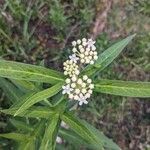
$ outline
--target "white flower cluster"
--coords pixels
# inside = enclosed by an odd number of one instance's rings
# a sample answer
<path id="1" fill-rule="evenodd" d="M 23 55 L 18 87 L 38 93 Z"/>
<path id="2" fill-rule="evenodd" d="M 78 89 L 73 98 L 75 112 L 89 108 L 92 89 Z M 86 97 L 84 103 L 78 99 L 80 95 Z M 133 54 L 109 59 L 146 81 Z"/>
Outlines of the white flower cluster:
<path id="1" fill-rule="evenodd" d="M 85 75 L 84 74 L 83 78 L 77 78 L 76 76 L 72 76 L 71 80 L 70 78 L 67 78 L 66 81 L 66 85 L 62 87 L 63 89 L 63 94 L 68 94 L 70 99 L 73 99 L 79 101 L 79 105 L 85 104 L 89 103 L 87 102 L 87 98 L 90 98 L 92 93 L 93 87 L 94 89 L 94 84 L 92 84 L 92 80 L 87 77 L 89 76 Z"/>
<path id="2" fill-rule="evenodd" d="M 62 94 L 68 94 L 69 98 L 70 99 L 79 101 L 79 105 L 86 104 L 88 103 L 87 99 L 91 97 L 92 91 L 93 93 L 94 84 L 92 84 L 92 80 L 86 75 L 82 76 L 84 77 L 79 77 L 80 72 L 79 68 L 78 61 L 82 64 L 94 64 L 94 60 L 97 60 L 98 58 L 95 45 L 94 45 L 95 43 L 96 42 L 91 39 L 87 39 L 83 38 L 82 40 L 73 41 L 72 43 L 73 47 L 72 52 L 73 50 L 73 54 L 69 56 L 70 59 L 65 62 L 64 61 L 63 67 L 64 65 L 64 75 L 68 76 L 70 77 L 65 80 L 66 84 L 62 87 L 63 91 Z"/>
<path id="3" fill-rule="evenodd" d="M 96 42 L 91 39 L 88 39 L 88 40 L 84 38 L 82 40 L 78 39 L 80 40 L 74 41 L 72 43 L 73 48 L 72 50 L 74 54 L 75 55 L 80 58 L 81 59 L 79 59 L 82 64 L 94 64 L 94 61 L 98 59 L 98 58 L 95 45 L 94 45 L 95 43 Z"/>
<path id="4" fill-rule="evenodd" d="M 77 64 L 73 61 L 71 60 L 67 60 L 67 61 L 63 63 L 64 68 L 63 66 L 64 71 L 64 75 L 69 75 L 71 77 L 74 75 L 79 75 L 80 71 L 79 73 L 79 68 Z"/>

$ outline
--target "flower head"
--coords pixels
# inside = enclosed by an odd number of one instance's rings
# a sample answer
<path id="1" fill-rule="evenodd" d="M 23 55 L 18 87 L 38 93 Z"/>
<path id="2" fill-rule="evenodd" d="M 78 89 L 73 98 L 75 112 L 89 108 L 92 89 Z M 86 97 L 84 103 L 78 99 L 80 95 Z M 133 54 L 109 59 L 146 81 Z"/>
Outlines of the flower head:
<path id="1" fill-rule="evenodd" d="M 82 40 L 78 39 L 77 41 L 74 41 L 73 48 L 72 50 L 76 57 L 77 56 L 79 59 L 80 57 L 80 62 L 83 64 L 94 64 L 94 61 L 98 59 L 97 52 L 95 51 L 96 49 L 95 44 L 94 46 L 95 43 L 96 42 L 91 39 L 87 39 L 83 38 Z"/>
<path id="2" fill-rule="evenodd" d="M 94 87 L 94 84 L 92 84 L 92 80 L 89 78 L 87 78 L 89 77 L 85 75 L 81 78 L 76 77 L 78 76 L 73 76 L 70 80 L 66 79 L 66 83 L 65 90 L 63 93 L 64 94 L 68 94 L 68 95 L 70 99 L 75 100 L 79 102 L 79 105 L 86 104 L 88 103 L 87 99 L 91 97 L 92 91 Z M 71 87 L 71 91 L 70 89 Z"/>
<path id="3" fill-rule="evenodd" d="M 69 75 L 71 77 L 74 75 L 79 75 L 80 72 L 79 69 L 78 65 L 72 60 L 66 60 L 68 61 L 64 62 L 63 67 L 64 65 L 64 75 Z"/>

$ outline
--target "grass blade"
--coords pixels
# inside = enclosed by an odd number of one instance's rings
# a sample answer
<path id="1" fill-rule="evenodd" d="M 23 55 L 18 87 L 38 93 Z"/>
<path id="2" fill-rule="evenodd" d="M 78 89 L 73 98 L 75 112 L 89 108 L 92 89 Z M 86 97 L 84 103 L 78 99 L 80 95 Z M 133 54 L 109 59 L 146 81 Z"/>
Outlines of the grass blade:
<path id="1" fill-rule="evenodd" d="M 127 81 L 111 80 L 99 80 L 101 81 L 97 81 L 95 85 L 95 89 L 93 89 L 97 92 L 105 93 L 110 94 L 122 96 L 137 97 L 150 97 L 150 82 L 139 82 Z"/>

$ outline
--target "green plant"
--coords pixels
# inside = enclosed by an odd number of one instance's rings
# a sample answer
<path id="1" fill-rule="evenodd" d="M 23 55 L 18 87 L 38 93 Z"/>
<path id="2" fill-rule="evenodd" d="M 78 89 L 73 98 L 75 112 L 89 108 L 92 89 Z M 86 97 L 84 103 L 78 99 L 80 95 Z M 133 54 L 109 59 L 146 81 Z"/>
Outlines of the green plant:
<path id="1" fill-rule="evenodd" d="M 24 149 L 35 149 L 46 150 L 63 149 L 63 145 L 56 144 L 57 135 L 67 140 L 74 141 L 72 144 L 75 144 L 75 148 L 79 149 L 80 145 L 84 145 L 90 149 L 104 150 L 102 149 L 117 150 L 121 149 L 113 141 L 108 138 L 102 133 L 85 121 L 80 119 L 74 115 L 74 111 L 71 111 L 71 107 L 75 105 L 74 101 L 68 101 L 67 97 L 62 95 L 60 92 L 65 82 L 65 76 L 60 72 L 49 69 L 43 67 L 2 60 L 0 60 L 0 76 L 3 78 L 0 78 L 0 86 L 4 91 L 10 100 L 11 105 L 9 109 L 4 109 L 0 110 L 3 113 L 14 116 L 10 120 L 10 124 L 14 126 L 15 130 L 13 132 L 0 134 L 0 137 L 11 139 L 17 142 L 14 145 L 15 149 L 23 150 Z M 95 86 L 94 92 L 100 93 L 104 93 L 122 96 L 137 97 L 141 97 L 145 98 L 150 97 L 150 83 L 146 82 L 118 81 L 102 79 L 98 80 L 96 77 L 97 74 L 105 68 L 119 55 L 129 42 L 133 39 L 134 35 L 132 35 L 114 44 L 109 48 L 99 55 L 98 59 L 96 60 L 95 64 L 87 65 L 80 74 L 82 75 L 86 75 L 92 78 Z M 68 126 L 69 124 L 69 129 L 63 129 L 61 126 L 61 121 L 64 121 Z"/>

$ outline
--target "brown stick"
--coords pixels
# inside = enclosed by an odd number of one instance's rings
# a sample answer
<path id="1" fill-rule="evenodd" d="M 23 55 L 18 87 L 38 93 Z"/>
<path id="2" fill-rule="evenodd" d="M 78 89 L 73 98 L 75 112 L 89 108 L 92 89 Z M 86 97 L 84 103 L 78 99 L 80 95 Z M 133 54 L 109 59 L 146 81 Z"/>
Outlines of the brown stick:
<path id="1" fill-rule="evenodd" d="M 103 0 L 102 2 L 104 9 L 97 12 L 96 18 L 92 29 L 91 38 L 94 39 L 102 32 L 103 32 L 106 26 L 107 22 L 107 17 L 110 9 L 112 5 L 112 0 Z"/>

